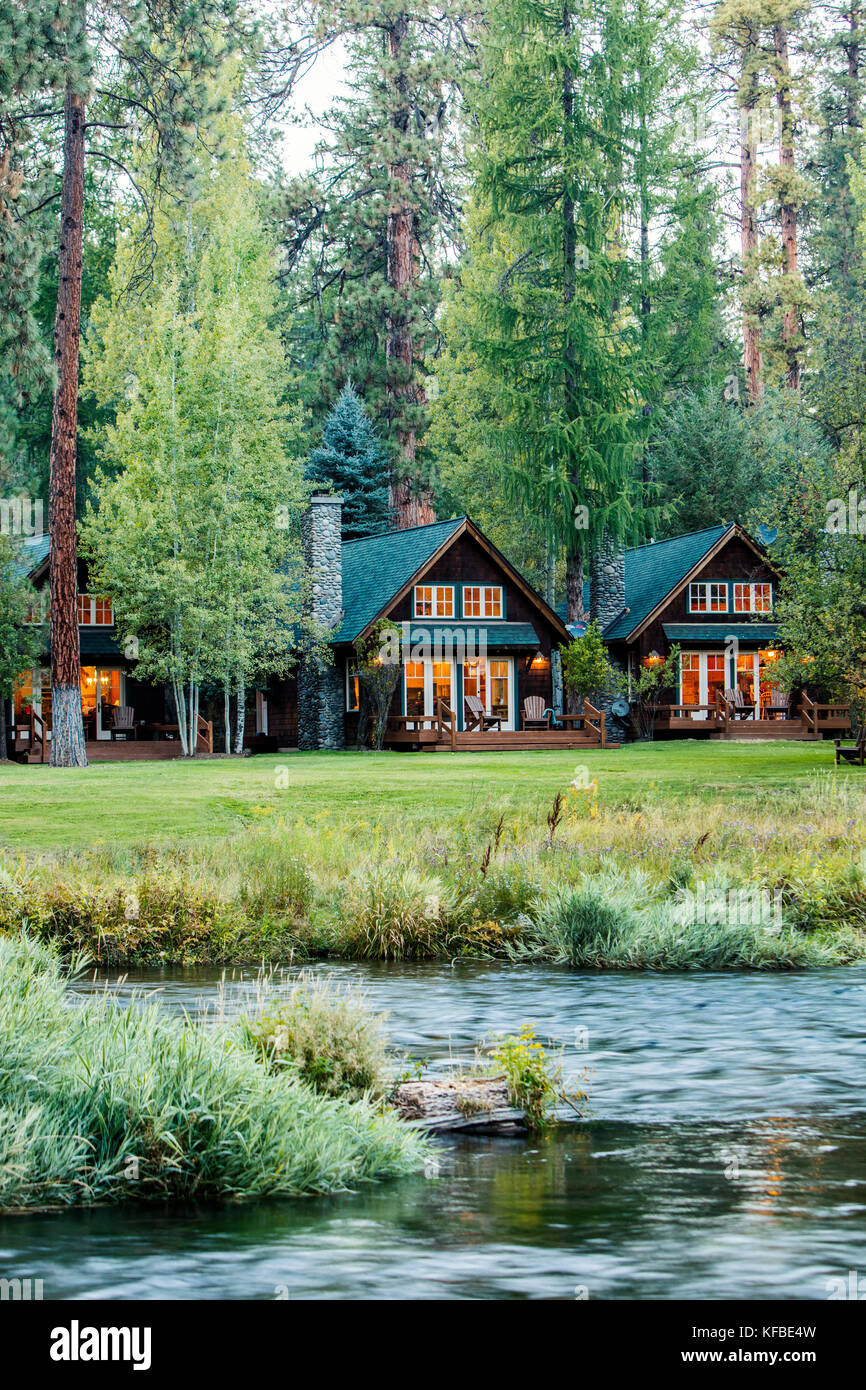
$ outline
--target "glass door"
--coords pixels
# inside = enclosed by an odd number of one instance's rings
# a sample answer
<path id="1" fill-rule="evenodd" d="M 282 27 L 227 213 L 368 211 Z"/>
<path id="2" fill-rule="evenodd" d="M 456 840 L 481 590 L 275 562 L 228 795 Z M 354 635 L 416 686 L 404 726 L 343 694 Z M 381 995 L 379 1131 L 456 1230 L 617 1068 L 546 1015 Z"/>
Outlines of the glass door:
<path id="1" fill-rule="evenodd" d="M 482 659 L 478 658 L 463 663 L 463 696 L 478 696 L 486 713 L 500 718 L 502 730 L 514 729 L 513 704 L 513 663 L 511 658 Z"/>
<path id="2" fill-rule="evenodd" d="M 744 698 L 745 704 L 752 706 L 757 718 L 760 714 L 760 683 L 757 652 L 739 653 L 736 660 L 737 671 L 737 686 Z"/>
<path id="3" fill-rule="evenodd" d="M 714 705 L 717 693 L 722 693 L 727 686 L 725 653 L 707 652 L 682 652 L 680 659 L 680 703 L 684 705 Z M 690 718 L 705 720 L 709 717 L 709 711 L 702 709 L 691 714 Z"/>
<path id="4" fill-rule="evenodd" d="M 80 683 L 85 739 L 110 740 L 113 720 L 113 710 L 122 704 L 121 673 L 117 668 L 101 668 L 90 666 L 82 666 Z"/>
<path id="5" fill-rule="evenodd" d="M 436 714 L 438 700 L 443 700 L 453 711 L 454 707 L 454 666 L 449 662 L 426 661 L 406 662 L 404 669 L 404 705 L 406 716 L 432 716 Z"/>

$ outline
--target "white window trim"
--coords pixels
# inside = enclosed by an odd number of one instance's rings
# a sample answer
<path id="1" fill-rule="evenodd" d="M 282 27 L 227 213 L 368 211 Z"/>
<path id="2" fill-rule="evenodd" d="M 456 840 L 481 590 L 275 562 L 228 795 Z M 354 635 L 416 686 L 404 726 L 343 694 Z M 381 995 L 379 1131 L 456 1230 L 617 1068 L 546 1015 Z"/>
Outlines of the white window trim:
<path id="1" fill-rule="evenodd" d="M 772 581 L 733 581 L 734 593 L 734 612 L 754 614 L 772 614 L 774 606 L 774 587 Z M 769 608 L 757 608 L 756 603 L 756 587 L 764 587 L 769 588 Z M 749 607 L 745 609 L 737 609 L 736 604 L 737 598 L 736 591 L 737 587 L 749 589 L 748 597 Z"/>
<path id="2" fill-rule="evenodd" d="M 725 580 L 690 581 L 688 591 L 688 613 L 708 614 L 729 613 L 730 607 L 729 583 Z M 725 604 L 724 608 L 713 607 L 710 589 L 713 584 L 724 588 Z M 692 593 L 693 589 L 699 587 L 705 589 L 705 608 L 699 608 L 694 605 Z"/>
<path id="3" fill-rule="evenodd" d="M 455 585 L 451 583 L 437 583 L 425 584 L 421 583 L 413 588 L 413 618 L 430 622 L 445 621 L 456 621 Z M 433 611 L 431 614 L 418 613 L 418 592 L 420 588 L 430 588 L 432 597 L 431 599 Z M 450 615 L 437 614 L 437 594 L 449 590 L 451 594 L 451 607 L 452 611 Z"/>
<path id="4" fill-rule="evenodd" d="M 461 618 L 473 621 L 503 621 L 504 605 L 503 586 L 495 584 L 472 583 L 463 586 L 461 602 Z M 466 591 L 472 589 L 479 590 L 481 612 L 477 615 L 466 613 Z M 484 614 L 486 592 L 499 594 L 499 615 L 496 617 Z"/>
<path id="5" fill-rule="evenodd" d="M 87 600 L 87 617 L 79 620 L 78 627 L 98 627 L 102 628 L 114 625 L 113 601 L 109 599 L 110 607 L 110 615 L 111 619 L 109 623 L 97 623 L 95 620 L 95 600 L 103 596 L 98 595 L 83 594 L 78 594 L 78 600 Z"/>
<path id="6" fill-rule="evenodd" d="M 352 707 L 350 701 L 351 681 L 352 677 L 357 675 L 357 671 L 351 667 L 350 663 L 347 661 L 345 667 L 345 711 L 348 713 L 359 713 L 360 707 L 360 688 L 359 691 L 359 703 L 357 707 Z"/>
<path id="7" fill-rule="evenodd" d="M 408 714 L 407 688 L 408 670 L 407 662 L 403 664 L 402 670 L 403 674 L 403 707 L 409 718 L 431 718 L 435 714 L 433 696 L 433 662 L 429 659 L 425 659 L 422 664 L 424 669 L 424 715 L 417 715 L 413 716 Z M 453 710 L 455 702 L 456 678 L 456 669 L 457 663 L 450 661 L 450 670 L 449 705 Z"/>

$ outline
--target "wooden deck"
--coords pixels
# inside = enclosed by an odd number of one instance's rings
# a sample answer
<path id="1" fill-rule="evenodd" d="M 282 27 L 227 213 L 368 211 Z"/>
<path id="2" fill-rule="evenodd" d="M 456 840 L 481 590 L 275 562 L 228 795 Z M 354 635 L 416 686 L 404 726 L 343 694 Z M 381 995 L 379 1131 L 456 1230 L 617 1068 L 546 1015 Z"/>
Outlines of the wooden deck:
<path id="1" fill-rule="evenodd" d="M 99 741 L 88 740 L 85 746 L 89 763 L 104 762 L 163 760 L 181 757 L 182 747 L 179 740 L 159 740 Z M 31 764 L 37 764 L 43 762 L 41 748 L 37 743 L 35 751 L 28 752 L 28 744 L 19 740 L 15 745 L 14 756 L 19 759 Z"/>
<path id="2" fill-rule="evenodd" d="M 738 712 L 720 695 L 713 705 L 676 705 L 660 706 L 654 721 L 654 733 L 659 734 L 678 734 L 688 737 L 702 737 L 714 740 L 785 740 L 804 741 L 844 735 L 851 730 L 850 706 L 818 704 L 804 695 L 793 717 L 749 718 L 738 717 Z"/>
<path id="3" fill-rule="evenodd" d="M 436 714 L 428 716 L 393 716 L 389 717 L 384 746 L 394 749 L 417 750 L 432 752 L 490 752 L 595 748 L 614 746 L 607 743 L 604 713 L 587 704 L 584 716 L 570 716 L 570 727 L 505 730 L 466 731 L 458 729 L 455 713 L 442 701 L 438 701 Z"/>

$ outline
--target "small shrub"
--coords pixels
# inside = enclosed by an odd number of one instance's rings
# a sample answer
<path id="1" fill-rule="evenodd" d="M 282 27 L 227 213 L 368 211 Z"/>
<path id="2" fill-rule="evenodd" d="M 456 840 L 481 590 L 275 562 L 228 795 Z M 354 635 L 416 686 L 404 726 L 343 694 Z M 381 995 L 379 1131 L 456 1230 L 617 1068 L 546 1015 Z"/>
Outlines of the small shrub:
<path id="1" fill-rule="evenodd" d="M 583 1092 L 576 1088 L 568 1090 L 563 1079 L 561 1061 L 550 1056 L 537 1038 L 533 1024 L 523 1024 L 519 1035 L 508 1035 L 501 1038 L 491 1053 L 491 1060 L 505 1072 L 511 1104 L 524 1111 L 528 1128 L 538 1131 L 550 1123 L 560 1102 L 565 1102 L 576 1110 L 586 1098 Z"/>
<path id="2" fill-rule="evenodd" d="M 382 1028 L 385 1015 L 373 1016 L 360 996 L 337 992 L 327 981 L 303 977 L 294 984 L 288 999 L 274 1002 L 257 1018 L 244 1020 L 243 1031 L 246 1039 L 272 1067 L 290 1064 L 318 1093 L 356 1100 L 368 1093 L 377 1096 L 384 1094 L 386 1077 L 386 1054 Z"/>

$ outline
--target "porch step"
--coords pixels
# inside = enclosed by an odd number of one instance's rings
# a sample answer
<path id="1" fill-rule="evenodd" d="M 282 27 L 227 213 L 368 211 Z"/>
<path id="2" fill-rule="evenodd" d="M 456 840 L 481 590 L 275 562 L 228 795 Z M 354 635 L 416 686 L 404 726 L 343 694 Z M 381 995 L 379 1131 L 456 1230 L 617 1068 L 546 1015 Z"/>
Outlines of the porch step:
<path id="1" fill-rule="evenodd" d="M 803 720 L 763 720 L 741 720 L 731 723 L 727 733 L 721 732 L 711 733 L 710 738 L 724 741 L 739 740 L 812 740 L 814 736 Z"/>
<path id="2" fill-rule="evenodd" d="M 86 742 L 86 751 L 89 762 L 165 760 L 182 756 L 182 748 L 179 740 L 169 741 L 136 740 L 111 742 L 99 740 Z M 26 754 L 26 763 L 37 764 L 41 762 L 41 750 L 37 748 L 36 753 L 28 752 L 26 745 L 18 744 L 16 750 L 17 757 Z"/>

